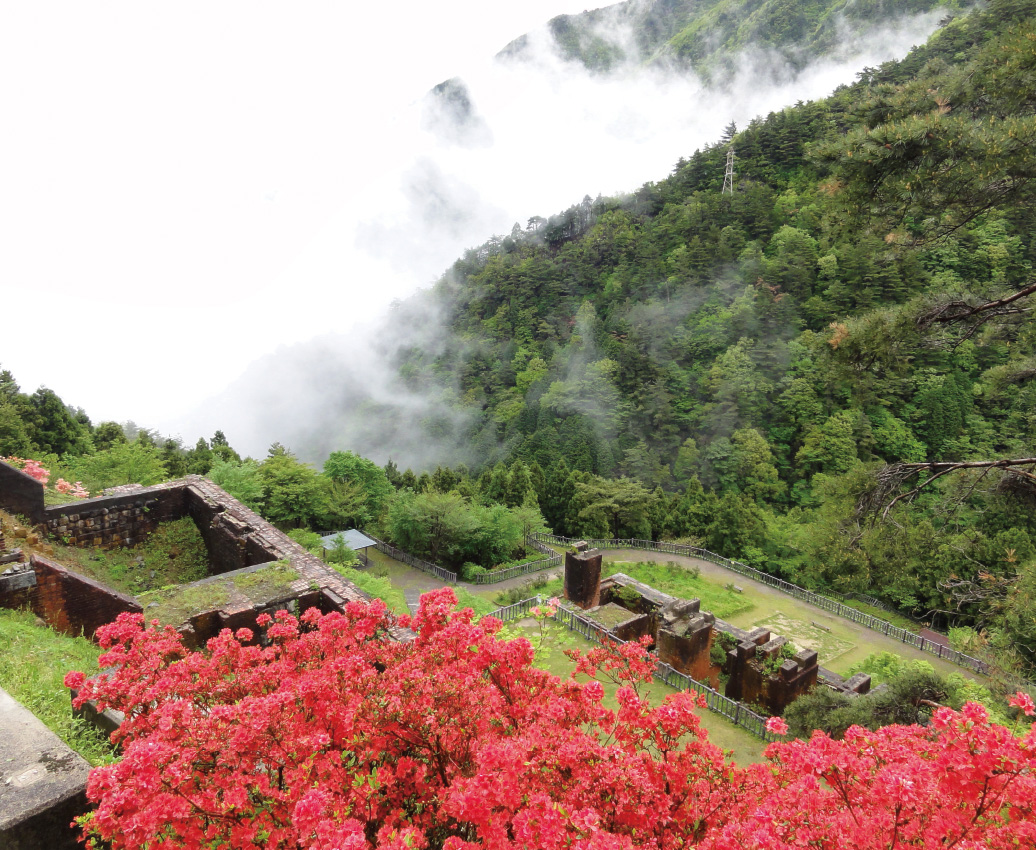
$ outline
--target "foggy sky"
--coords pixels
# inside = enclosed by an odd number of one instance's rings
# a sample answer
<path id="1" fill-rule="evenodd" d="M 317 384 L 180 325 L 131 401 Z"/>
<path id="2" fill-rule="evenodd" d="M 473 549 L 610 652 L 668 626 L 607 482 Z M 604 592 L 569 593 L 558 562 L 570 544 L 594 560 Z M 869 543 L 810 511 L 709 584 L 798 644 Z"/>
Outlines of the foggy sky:
<path id="1" fill-rule="evenodd" d="M 743 126 L 753 117 L 801 99 L 820 98 L 867 66 L 902 55 L 936 26 L 935 13 L 896 31 L 872 35 L 849 59 L 819 63 L 793 79 L 779 80 L 769 56 L 749 55 L 722 94 L 707 91 L 692 77 L 640 70 L 605 78 L 588 75 L 541 52 L 534 66 L 494 63 L 498 48 L 556 14 L 581 10 L 584 4 L 539 0 L 522 4 L 452 0 L 365 8 L 343 3 L 38 3 L 9 5 L 0 39 L 5 156 L 0 167 L 0 276 L 5 332 L 0 338 L 0 366 L 11 369 L 26 392 L 44 383 L 97 420 L 128 420 L 193 441 L 221 427 L 234 445 L 259 456 L 295 418 L 319 416 L 337 373 L 350 373 L 347 382 L 386 380 L 370 352 L 377 317 L 393 301 L 431 283 L 463 251 L 536 215 L 550 215 L 589 195 L 621 193 L 669 173 L 677 159 L 716 139 L 731 119 Z M 464 79 L 476 116 L 470 132 L 448 132 L 429 118 L 426 92 L 451 76 Z M 256 396 L 255 386 L 275 387 L 271 371 L 293 394 Z M 412 333 L 435 333 L 434 318 L 415 318 Z M 329 436 L 349 440 L 332 422 Z"/>

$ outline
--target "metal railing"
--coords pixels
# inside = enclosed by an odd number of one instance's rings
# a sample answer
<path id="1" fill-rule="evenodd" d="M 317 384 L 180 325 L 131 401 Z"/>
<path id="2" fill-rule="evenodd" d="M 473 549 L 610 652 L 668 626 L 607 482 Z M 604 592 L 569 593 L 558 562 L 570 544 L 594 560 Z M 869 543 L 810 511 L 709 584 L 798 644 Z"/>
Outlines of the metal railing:
<path id="1" fill-rule="evenodd" d="M 704 695 L 707 707 L 765 741 L 772 742 L 780 737 L 766 730 L 767 718 L 762 716 L 704 683 L 700 682 L 653 657 L 655 664 L 654 678 L 677 690 L 693 690 Z M 553 619 L 586 639 L 600 643 L 610 642 L 619 645 L 626 643 L 601 625 L 564 607 L 557 607 Z M 494 611 L 491 615 L 505 621 L 520 619 L 528 615 L 533 607 L 543 604 L 541 597 L 537 596 Z"/>
<path id="2" fill-rule="evenodd" d="M 540 596 L 535 596 L 501 608 L 492 612 L 487 616 L 492 616 L 504 622 L 508 622 L 518 619 L 522 619 L 529 616 L 531 609 L 543 603 Z"/>
<path id="3" fill-rule="evenodd" d="M 505 580 L 559 566 L 563 558 L 548 546 L 530 537 L 527 542 L 530 547 L 549 554 L 548 558 L 529 561 L 501 570 L 486 572 L 475 576 L 472 583 L 480 585 L 497 583 Z M 375 548 L 395 559 L 454 584 L 458 582 L 458 574 L 419 558 L 379 539 L 364 531 L 366 536 L 375 541 Z"/>
<path id="4" fill-rule="evenodd" d="M 457 574 L 435 564 L 425 561 L 398 548 L 384 542 L 364 531 L 365 535 L 373 540 L 377 549 L 393 558 L 417 569 L 436 576 L 445 581 L 454 584 L 458 582 Z"/>
<path id="5" fill-rule="evenodd" d="M 986 662 L 929 639 L 909 630 L 898 627 L 889 622 L 844 605 L 836 600 L 808 590 L 739 562 L 731 560 L 702 548 L 683 544 L 635 539 L 585 539 L 586 543 L 595 548 L 610 549 L 640 549 L 697 558 L 714 564 L 767 585 L 793 597 L 856 623 L 955 664 L 982 674 L 989 674 L 989 666 Z M 536 539 L 560 545 L 571 545 L 576 539 L 538 532 Z"/>
<path id="6" fill-rule="evenodd" d="M 509 579 L 559 566 L 562 562 L 562 556 L 544 545 L 543 548 L 551 552 L 550 557 L 525 562 L 505 569 L 488 571 L 474 576 L 473 583 L 480 585 L 497 583 Z"/>

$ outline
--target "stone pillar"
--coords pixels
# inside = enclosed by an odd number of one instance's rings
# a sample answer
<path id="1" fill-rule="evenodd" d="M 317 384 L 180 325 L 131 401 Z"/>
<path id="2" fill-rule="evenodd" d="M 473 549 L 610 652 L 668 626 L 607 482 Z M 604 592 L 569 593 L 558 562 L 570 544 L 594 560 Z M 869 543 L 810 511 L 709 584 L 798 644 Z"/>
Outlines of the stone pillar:
<path id="1" fill-rule="evenodd" d="M 565 553 L 564 597 L 585 610 L 600 605 L 600 589 L 602 562 L 602 553 L 596 549 Z"/>

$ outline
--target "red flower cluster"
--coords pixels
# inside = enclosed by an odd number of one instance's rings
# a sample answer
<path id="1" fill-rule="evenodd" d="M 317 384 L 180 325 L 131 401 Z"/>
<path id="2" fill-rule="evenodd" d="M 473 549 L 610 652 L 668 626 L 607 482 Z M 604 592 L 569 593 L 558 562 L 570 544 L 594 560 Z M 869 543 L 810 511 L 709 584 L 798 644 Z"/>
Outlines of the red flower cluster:
<path id="1" fill-rule="evenodd" d="M 426 595 L 410 625 L 419 637 L 408 644 L 386 639 L 388 617 L 381 603 L 353 604 L 342 614 L 305 613 L 301 622 L 283 612 L 263 624 L 272 645 L 253 647 L 249 630 L 221 633 L 203 653 L 186 651 L 175 632 L 127 614 L 101 631 L 103 666 L 117 669 L 87 681 L 81 673 L 69 674 L 65 683 L 81 690 L 76 702 L 92 699 L 127 713 L 117 737 L 125 748 L 122 761 L 92 772 L 87 793 L 97 806 L 85 829 L 114 848 L 161 850 L 188 847 L 339 850 L 370 848 L 524 848 L 606 850 L 625 848 L 870 848 L 902 847 L 1011 848 L 1036 845 L 1036 725 L 1023 739 L 989 723 L 980 707 L 937 712 L 932 728 L 893 727 L 874 733 L 854 728 L 841 743 L 817 733 L 811 741 L 771 744 L 768 763 L 741 769 L 725 762 L 719 749 L 707 742 L 697 716 L 698 697 L 676 693 L 654 708 L 628 684 L 619 687 L 616 711 L 604 708 L 601 683 L 559 679 L 532 666 L 533 650 L 526 640 L 501 641 L 499 621 L 453 612 L 454 593 L 445 590 Z M 611 673 L 633 681 L 651 670 L 642 648 L 633 643 L 620 651 L 594 650 L 578 662 L 584 674 Z"/>

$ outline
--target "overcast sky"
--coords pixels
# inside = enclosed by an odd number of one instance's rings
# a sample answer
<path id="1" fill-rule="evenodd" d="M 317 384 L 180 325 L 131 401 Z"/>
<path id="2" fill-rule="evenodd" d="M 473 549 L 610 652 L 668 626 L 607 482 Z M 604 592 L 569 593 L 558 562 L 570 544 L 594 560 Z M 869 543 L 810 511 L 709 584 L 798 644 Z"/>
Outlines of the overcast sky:
<path id="1" fill-rule="evenodd" d="M 330 331 L 345 330 L 433 279 L 462 251 L 534 214 L 550 215 L 583 197 L 624 191 L 666 175 L 678 158 L 715 139 L 723 126 L 804 98 L 821 96 L 868 64 L 902 53 L 935 23 L 927 19 L 909 32 L 882 36 L 851 61 L 817 68 L 793 85 L 760 87 L 750 67 L 725 96 L 705 95 L 696 82 L 647 76 L 604 82 L 547 63 L 534 72 L 494 66 L 490 58 L 507 42 L 559 13 L 583 10 L 586 0 L 458 0 L 360 4 L 341 2 L 7 2 L 0 39 L 0 114 L 3 118 L 0 170 L 0 366 L 11 369 L 26 392 L 45 384 L 96 421 L 129 419 L 168 433 L 183 429 L 183 413 L 217 394 L 258 356 Z M 431 86 L 454 75 L 467 80 L 484 129 L 458 146 L 422 125 L 422 99 Z"/>

